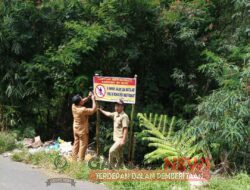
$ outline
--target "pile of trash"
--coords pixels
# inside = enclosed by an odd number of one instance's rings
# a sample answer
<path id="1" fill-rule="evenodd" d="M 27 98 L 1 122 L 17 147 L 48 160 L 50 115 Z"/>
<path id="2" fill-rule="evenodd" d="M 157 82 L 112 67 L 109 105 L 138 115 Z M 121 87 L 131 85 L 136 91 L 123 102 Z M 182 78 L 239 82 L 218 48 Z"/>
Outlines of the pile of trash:
<path id="1" fill-rule="evenodd" d="M 43 143 L 41 140 L 40 136 L 38 136 L 34 138 L 26 138 L 23 140 L 23 144 L 25 148 L 28 148 L 29 153 L 33 154 L 34 153 L 42 151 L 48 152 L 51 151 L 51 150 L 60 152 L 60 154 L 67 156 L 71 155 L 72 149 L 72 147 L 71 142 L 67 142 L 59 138 L 57 140 L 53 140 L 47 141 Z"/>
<path id="2" fill-rule="evenodd" d="M 64 158 L 71 159 L 72 147 L 71 142 L 67 142 L 61 139 L 60 137 L 56 140 L 45 141 L 44 144 L 41 140 L 40 136 L 37 136 L 33 138 L 24 138 L 24 140 L 23 141 L 19 141 L 18 143 L 23 144 L 24 148 L 27 148 L 29 153 L 32 154 L 39 152 L 46 152 L 55 151 L 59 152 L 60 156 L 61 155 L 66 157 Z M 93 142 L 89 144 L 85 155 L 85 161 L 88 161 L 94 158 L 97 158 L 97 154 L 93 145 L 96 142 Z M 17 149 L 14 150 L 10 152 L 7 152 L 3 153 L 3 156 L 6 157 L 10 157 L 13 153 L 17 152 L 21 152 L 23 150 Z"/>

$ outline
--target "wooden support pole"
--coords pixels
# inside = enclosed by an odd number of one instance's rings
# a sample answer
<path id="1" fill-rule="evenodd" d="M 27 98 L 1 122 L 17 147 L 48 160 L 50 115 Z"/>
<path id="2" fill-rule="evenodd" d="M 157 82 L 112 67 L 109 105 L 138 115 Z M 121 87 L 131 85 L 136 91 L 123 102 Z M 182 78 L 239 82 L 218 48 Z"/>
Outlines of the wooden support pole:
<path id="1" fill-rule="evenodd" d="M 132 157 L 134 148 L 132 147 L 134 147 L 133 142 L 134 144 L 134 130 L 133 132 L 134 128 L 133 130 L 134 124 L 134 118 L 135 108 L 135 104 L 132 105 L 130 120 L 131 118 L 130 123 L 130 125 L 129 130 L 130 128 L 129 137 L 129 153 L 128 158 L 129 162 L 132 162 Z"/>
<path id="2" fill-rule="evenodd" d="M 100 119 L 101 121 L 100 116 L 100 112 L 101 111 L 97 110 L 96 115 L 96 152 L 98 157 L 100 154 L 100 147 L 99 138 L 100 124 Z M 97 106 L 97 108 L 99 108 L 99 104 L 100 103 L 96 102 Z"/>
<path id="3" fill-rule="evenodd" d="M 130 124 L 129 142 L 129 150 L 128 159 L 130 163 L 132 163 L 134 156 L 135 144 L 136 142 L 134 136 L 134 120 L 135 108 L 135 104 L 132 104 L 131 114 L 130 119 L 131 119 Z M 133 77 L 137 79 L 137 75 L 136 75 Z"/>
<path id="4" fill-rule="evenodd" d="M 97 109 L 96 116 L 96 152 L 98 157 L 100 154 L 100 144 L 99 140 L 100 136 L 99 138 L 100 124 L 100 120 L 101 122 L 100 115 L 100 111 Z M 97 100 L 96 103 L 97 108 L 98 108 L 99 108 L 99 104 Z M 95 76 L 99 76 L 99 74 L 95 74 Z M 93 92 L 94 94 L 96 93 L 94 92 Z M 93 90 L 95 90 L 94 88 Z"/>

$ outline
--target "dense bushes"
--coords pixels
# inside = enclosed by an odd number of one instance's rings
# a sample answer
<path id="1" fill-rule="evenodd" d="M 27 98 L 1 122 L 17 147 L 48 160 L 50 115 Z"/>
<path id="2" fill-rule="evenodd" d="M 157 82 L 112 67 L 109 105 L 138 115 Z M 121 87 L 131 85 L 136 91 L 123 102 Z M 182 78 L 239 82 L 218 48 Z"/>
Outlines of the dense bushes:
<path id="1" fill-rule="evenodd" d="M 243 152 L 248 145 L 249 107 L 248 101 L 249 97 L 249 5 L 247 1 L 237 0 L 188 0 L 184 1 L 166 0 L 71 0 L 44 0 L 37 4 L 30 0 L 22 1 L 0 1 L 0 127 L 18 130 L 26 136 L 32 136 L 35 132 L 41 136 L 43 140 L 60 136 L 66 140 L 72 140 L 72 119 L 70 107 L 72 94 L 79 92 L 84 95 L 92 88 L 92 76 L 97 72 L 102 75 L 119 76 L 131 76 L 138 75 L 137 101 L 136 110 L 143 113 L 148 112 L 165 113 L 172 116 L 187 120 L 188 125 L 183 132 L 196 137 L 200 146 L 206 146 L 211 152 L 216 163 L 220 163 L 220 152 L 225 151 L 229 156 L 230 162 L 240 163 L 246 159 L 246 155 L 238 156 L 237 152 Z M 93 138 L 94 130 L 90 134 Z M 225 141 L 221 142 L 222 137 Z"/>
<path id="2" fill-rule="evenodd" d="M 197 4 L 190 2 L 176 3 L 140 0 L 132 1 L 124 0 L 120 1 L 112 0 L 107 1 L 69 0 L 64 1 L 60 0 L 51 1 L 47 0 L 38 6 L 32 1 L 1 1 L 0 6 L 0 75 L 1 79 L 0 86 L 0 100 L 3 112 L 10 122 L 5 124 L 10 128 L 22 128 L 31 127 L 44 138 L 48 138 L 55 134 L 68 138 L 72 138 L 64 134 L 69 132 L 71 128 L 70 100 L 73 93 L 86 93 L 92 85 L 92 77 L 96 71 L 103 75 L 120 76 L 133 76 L 138 73 L 137 107 L 141 111 L 146 111 L 144 107 L 150 110 L 161 107 L 162 111 L 177 115 L 184 115 L 191 114 L 193 107 L 188 105 L 195 102 L 197 91 L 196 87 L 203 84 L 203 80 L 199 80 L 195 70 L 201 63 L 199 52 L 204 49 L 200 44 L 202 36 L 211 21 L 209 10 L 210 4 L 203 3 L 199 0 Z M 186 89 L 176 87 L 174 80 L 179 78 L 178 84 L 182 83 Z M 174 19 L 168 20 L 174 16 L 168 17 L 174 12 L 180 15 Z M 190 14 L 198 10 L 198 14 L 189 19 Z M 187 81 L 180 76 L 186 71 Z M 175 73 L 177 68 L 183 73 Z M 154 99 L 158 100 L 157 104 Z"/>
<path id="3" fill-rule="evenodd" d="M 0 154 L 4 152 L 13 150 L 13 149 L 18 147 L 18 145 L 16 143 L 16 136 L 14 134 L 5 132 L 0 132 Z"/>

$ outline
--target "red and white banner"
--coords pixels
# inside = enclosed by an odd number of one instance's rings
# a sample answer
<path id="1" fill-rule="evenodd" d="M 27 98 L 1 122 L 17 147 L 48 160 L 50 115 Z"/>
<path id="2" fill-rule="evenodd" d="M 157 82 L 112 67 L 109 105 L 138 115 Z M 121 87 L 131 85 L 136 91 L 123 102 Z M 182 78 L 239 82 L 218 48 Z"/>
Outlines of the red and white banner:
<path id="1" fill-rule="evenodd" d="M 125 102 L 123 103 L 131 104 L 135 104 L 136 100 L 136 82 L 137 84 L 136 78 L 132 78 L 114 77 L 94 76 L 93 79 L 94 93 L 96 97 L 96 100 L 103 101 L 112 102 L 116 102 L 120 99 L 121 99 Z"/>

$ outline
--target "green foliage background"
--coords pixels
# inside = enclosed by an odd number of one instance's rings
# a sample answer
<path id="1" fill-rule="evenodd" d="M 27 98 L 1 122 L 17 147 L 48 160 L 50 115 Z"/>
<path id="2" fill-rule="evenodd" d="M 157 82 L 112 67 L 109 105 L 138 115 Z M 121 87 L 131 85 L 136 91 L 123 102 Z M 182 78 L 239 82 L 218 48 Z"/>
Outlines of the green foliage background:
<path id="1" fill-rule="evenodd" d="M 227 152 L 234 162 L 245 162 L 249 157 L 249 115 L 250 71 L 249 67 L 250 5 L 248 1 L 241 0 L 95 0 L 24 0 L 2 0 L 0 5 L 0 124 L 2 129 L 14 129 L 28 137 L 39 133 L 44 140 L 60 136 L 68 141 L 72 139 L 71 95 L 78 93 L 86 95 L 92 85 L 92 77 L 96 72 L 102 75 L 131 77 L 138 74 L 137 111 L 144 112 L 164 113 L 185 120 L 187 124 L 179 131 L 189 138 L 195 136 L 197 145 L 207 147 L 219 162 L 220 152 Z M 94 134 L 94 119 L 91 123 L 91 133 Z M 103 131 L 111 127 L 105 124 Z M 235 157 L 239 152 L 243 152 L 242 156 Z M 108 105 L 104 105 L 108 109 L 113 109 Z M 140 129 L 136 128 L 139 135 Z"/>

